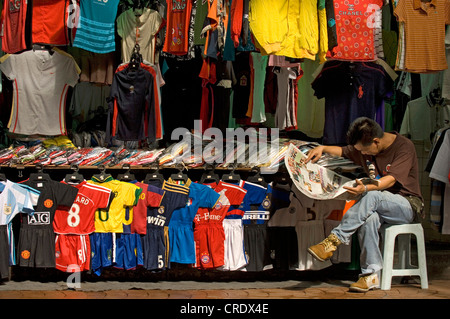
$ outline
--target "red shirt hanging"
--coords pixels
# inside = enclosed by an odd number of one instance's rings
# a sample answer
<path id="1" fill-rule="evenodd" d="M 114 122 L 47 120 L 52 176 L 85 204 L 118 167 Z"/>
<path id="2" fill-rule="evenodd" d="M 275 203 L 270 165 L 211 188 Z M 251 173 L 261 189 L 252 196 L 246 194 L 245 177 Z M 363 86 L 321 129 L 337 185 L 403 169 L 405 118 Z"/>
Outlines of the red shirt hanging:
<path id="1" fill-rule="evenodd" d="M 327 53 L 327 56 L 333 58 L 341 60 L 368 61 L 372 61 L 377 59 L 374 47 L 374 29 L 376 25 L 377 11 L 382 9 L 383 0 L 334 0 L 336 27 L 338 45 L 332 51 Z"/>
<path id="2" fill-rule="evenodd" d="M 163 51 L 169 53 L 176 55 L 187 55 L 189 39 L 189 27 L 192 8 L 192 0 L 172 0 L 167 2 L 167 23 L 165 40 L 163 48 Z"/>

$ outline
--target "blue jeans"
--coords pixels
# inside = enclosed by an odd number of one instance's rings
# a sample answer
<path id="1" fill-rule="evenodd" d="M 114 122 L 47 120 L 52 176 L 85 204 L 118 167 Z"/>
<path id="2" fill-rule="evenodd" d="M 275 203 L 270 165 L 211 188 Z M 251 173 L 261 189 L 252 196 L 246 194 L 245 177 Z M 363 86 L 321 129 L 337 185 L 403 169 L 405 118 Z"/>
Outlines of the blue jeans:
<path id="1" fill-rule="evenodd" d="M 360 264 L 363 275 L 378 272 L 382 269 L 382 256 L 379 244 L 379 229 L 384 224 L 407 224 L 412 222 L 414 218 L 414 214 L 410 204 L 407 199 L 400 195 L 391 193 L 387 191 L 370 191 L 364 196 L 347 211 L 343 217 L 339 225 L 331 231 L 339 238 L 342 243 L 349 244 L 352 235 L 357 231 L 361 251 L 360 260 Z"/>

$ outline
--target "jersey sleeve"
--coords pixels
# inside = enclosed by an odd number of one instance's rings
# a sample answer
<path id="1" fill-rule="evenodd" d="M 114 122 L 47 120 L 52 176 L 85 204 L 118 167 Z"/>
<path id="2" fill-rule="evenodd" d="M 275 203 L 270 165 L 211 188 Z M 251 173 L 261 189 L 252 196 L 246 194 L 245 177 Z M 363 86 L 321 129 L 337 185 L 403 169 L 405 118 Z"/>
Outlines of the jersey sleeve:
<path id="1" fill-rule="evenodd" d="M 124 198 L 124 206 L 135 206 L 138 202 L 140 196 L 143 190 L 139 187 L 133 184 L 124 181 L 122 185 L 126 195 Z"/>
<path id="2" fill-rule="evenodd" d="M 15 65 L 16 61 L 19 57 L 15 55 L 4 55 L 0 60 L 0 69 L 5 75 L 9 80 L 15 80 L 17 75 L 15 73 Z"/>
<path id="3" fill-rule="evenodd" d="M 54 185 L 56 201 L 58 206 L 60 206 L 71 207 L 75 200 L 78 193 L 78 189 L 74 187 L 69 185 L 56 182 L 55 181 Z"/>
<path id="4" fill-rule="evenodd" d="M 202 187 L 199 189 L 199 193 L 200 207 L 204 207 L 213 208 L 219 200 L 220 196 L 216 191 L 209 187 L 204 185 L 198 184 Z"/>
<path id="5" fill-rule="evenodd" d="M 95 189 L 96 193 L 96 199 L 97 209 L 105 209 L 109 207 L 110 203 L 112 198 L 111 197 L 112 192 L 110 189 L 103 187 L 99 186 L 99 187 Z"/>

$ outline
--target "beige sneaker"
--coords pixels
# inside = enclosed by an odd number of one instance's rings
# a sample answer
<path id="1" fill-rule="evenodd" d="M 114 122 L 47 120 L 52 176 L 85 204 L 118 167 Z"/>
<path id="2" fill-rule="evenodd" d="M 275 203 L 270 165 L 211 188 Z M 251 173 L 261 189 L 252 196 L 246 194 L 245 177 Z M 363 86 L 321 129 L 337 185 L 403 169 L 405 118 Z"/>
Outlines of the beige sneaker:
<path id="1" fill-rule="evenodd" d="M 341 243 L 337 236 L 335 234 L 331 233 L 328 237 L 318 244 L 312 246 L 308 248 L 308 252 L 316 258 L 321 261 L 325 261 L 332 257 L 333 253 Z"/>
<path id="2" fill-rule="evenodd" d="M 370 275 L 361 276 L 358 281 L 350 285 L 349 291 L 363 292 L 366 292 L 372 289 L 379 288 L 379 282 L 378 275 L 376 274 L 368 274 Z"/>

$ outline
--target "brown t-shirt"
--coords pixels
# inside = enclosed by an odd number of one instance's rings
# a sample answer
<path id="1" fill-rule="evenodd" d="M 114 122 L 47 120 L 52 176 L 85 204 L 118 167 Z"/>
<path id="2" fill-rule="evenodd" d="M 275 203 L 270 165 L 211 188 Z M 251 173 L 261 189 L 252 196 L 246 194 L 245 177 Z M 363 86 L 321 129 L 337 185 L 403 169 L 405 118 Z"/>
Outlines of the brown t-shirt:
<path id="1" fill-rule="evenodd" d="M 351 145 L 346 146 L 342 148 L 342 156 L 349 159 L 362 166 L 369 175 L 369 164 L 373 163 L 375 167 L 375 173 L 378 178 L 388 175 L 392 176 L 396 179 L 396 183 L 386 191 L 405 196 L 410 195 L 417 196 L 423 199 L 421 194 L 418 169 L 418 162 L 414 145 L 409 139 L 395 132 L 390 132 L 396 135 L 394 142 L 387 148 L 375 156 L 367 155 L 362 154 Z"/>

